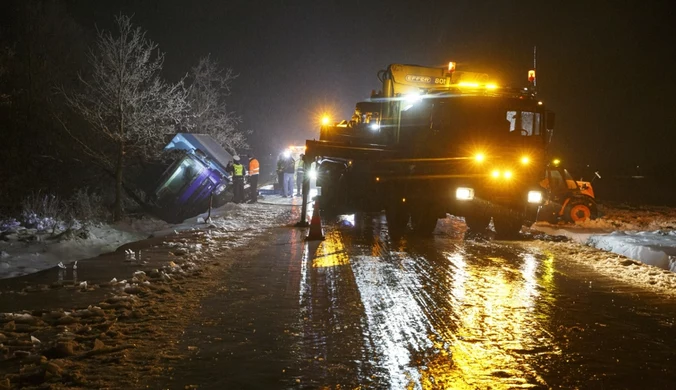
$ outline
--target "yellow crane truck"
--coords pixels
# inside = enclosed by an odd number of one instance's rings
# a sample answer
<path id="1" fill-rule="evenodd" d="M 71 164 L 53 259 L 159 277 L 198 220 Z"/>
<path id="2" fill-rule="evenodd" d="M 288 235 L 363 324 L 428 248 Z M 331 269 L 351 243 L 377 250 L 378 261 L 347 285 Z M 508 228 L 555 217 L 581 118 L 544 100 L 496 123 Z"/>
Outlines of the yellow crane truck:
<path id="1" fill-rule="evenodd" d="M 539 185 L 548 159 L 547 148 L 553 132 L 554 116 L 537 97 L 535 86 L 535 71 L 529 71 L 530 86 L 523 88 L 507 88 L 493 83 L 487 74 L 457 71 L 452 61 L 448 67 L 438 68 L 413 65 L 393 64 L 378 73 L 382 90 L 372 92 L 370 100 L 358 103 L 351 119 L 321 126 L 319 140 L 306 140 L 305 164 L 317 163 L 317 186 L 321 187 L 320 205 L 323 209 L 343 213 L 385 211 L 389 228 L 393 231 L 409 229 L 427 235 L 434 230 L 438 219 L 450 214 L 464 217 L 469 228 L 473 230 L 487 229 L 492 216 L 497 235 L 505 237 L 517 234 L 525 223 L 535 221 L 537 210 L 546 198 L 546 190 Z M 308 183 L 304 183 L 303 203 L 307 204 Z M 301 224 L 307 220 L 304 206 Z"/>

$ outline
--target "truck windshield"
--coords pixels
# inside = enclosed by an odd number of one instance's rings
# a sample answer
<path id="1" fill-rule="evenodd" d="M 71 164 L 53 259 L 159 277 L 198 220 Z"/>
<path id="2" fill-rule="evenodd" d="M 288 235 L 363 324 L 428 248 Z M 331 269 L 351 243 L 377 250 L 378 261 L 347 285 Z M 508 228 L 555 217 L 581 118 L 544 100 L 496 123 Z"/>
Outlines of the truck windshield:
<path id="1" fill-rule="evenodd" d="M 506 112 L 506 120 L 510 122 L 509 132 L 519 132 L 523 136 L 539 135 L 540 121 L 540 114 L 534 112 L 510 110 Z"/>
<path id="2" fill-rule="evenodd" d="M 463 97 L 459 98 L 438 99 L 432 102 L 431 113 L 431 129 L 452 137 L 459 136 L 465 138 L 471 138 L 530 137 L 541 136 L 542 121 L 541 114 L 535 110 L 535 102 L 516 99 L 481 97 Z"/>

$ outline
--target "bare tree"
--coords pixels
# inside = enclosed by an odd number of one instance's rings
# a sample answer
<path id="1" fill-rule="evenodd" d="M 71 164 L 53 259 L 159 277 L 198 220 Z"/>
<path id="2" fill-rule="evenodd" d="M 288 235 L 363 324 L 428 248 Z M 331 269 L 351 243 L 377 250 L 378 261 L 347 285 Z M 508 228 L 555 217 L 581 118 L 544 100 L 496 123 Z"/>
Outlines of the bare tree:
<path id="1" fill-rule="evenodd" d="M 164 135 L 173 133 L 177 124 L 184 118 L 186 106 L 186 92 L 181 81 L 177 84 L 168 84 L 161 79 L 159 74 L 163 66 L 164 54 L 157 50 L 157 44 L 147 39 L 141 28 L 133 26 L 130 17 L 122 15 L 116 17 L 117 35 L 107 31 L 99 31 L 96 45 L 88 54 L 91 74 L 87 77 L 79 75 L 84 91 L 77 93 L 63 93 L 69 106 L 89 123 L 89 133 L 80 135 L 73 132 L 62 122 L 64 128 L 93 160 L 109 172 L 114 174 L 115 188 L 114 221 L 122 218 L 122 195 L 125 161 L 132 157 L 143 159 L 153 158 L 160 153 L 165 139 Z"/>
<path id="2" fill-rule="evenodd" d="M 246 133 L 237 129 L 241 122 L 241 118 L 226 108 L 225 98 L 230 95 L 232 81 L 239 77 L 229 68 L 224 70 L 208 56 L 201 58 L 196 66 L 190 70 L 190 84 L 188 97 L 190 108 L 185 127 L 189 132 L 196 133 L 209 134 L 229 151 L 234 153 L 238 149 L 248 147 L 246 140 Z"/>

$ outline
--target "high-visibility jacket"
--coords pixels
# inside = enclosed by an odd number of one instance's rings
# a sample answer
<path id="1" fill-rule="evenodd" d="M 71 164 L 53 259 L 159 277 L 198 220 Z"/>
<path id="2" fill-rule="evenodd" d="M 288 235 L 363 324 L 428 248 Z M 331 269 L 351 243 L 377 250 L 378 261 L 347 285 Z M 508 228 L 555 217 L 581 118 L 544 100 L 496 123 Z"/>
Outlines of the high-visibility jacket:
<path id="1" fill-rule="evenodd" d="M 304 163 L 303 159 L 298 159 L 300 160 L 296 161 L 296 168 L 295 168 L 297 176 L 298 175 L 303 175 L 304 173 Z"/>
<path id="2" fill-rule="evenodd" d="M 233 166 L 233 176 L 244 176 L 245 171 L 244 166 L 240 163 L 234 163 Z"/>
<path id="3" fill-rule="evenodd" d="M 259 167 L 259 163 L 257 159 L 256 158 L 252 158 L 249 162 L 249 174 L 252 175 L 258 175 L 260 170 Z"/>

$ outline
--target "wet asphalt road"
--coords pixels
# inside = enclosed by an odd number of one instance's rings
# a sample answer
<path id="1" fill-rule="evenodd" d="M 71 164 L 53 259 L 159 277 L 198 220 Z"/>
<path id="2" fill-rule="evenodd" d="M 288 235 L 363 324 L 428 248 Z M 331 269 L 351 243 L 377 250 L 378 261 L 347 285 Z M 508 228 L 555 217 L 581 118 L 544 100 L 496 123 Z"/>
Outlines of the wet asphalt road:
<path id="1" fill-rule="evenodd" d="M 182 389 L 192 385 L 202 389 L 350 388 L 403 389 L 500 389 L 504 388 L 669 389 L 676 387 L 674 367 L 676 303 L 624 286 L 574 266 L 555 253 L 538 253 L 525 242 L 505 242 L 444 236 L 427 238 L 391 237 L 381 215 L 358 216 L 354 226 L 346 222 L 325 224 L 326 241 L 304 242 L 305 230 L 280 227 L 251 244 L 224 276 L 221 286 L 202 302 L 201 313 L 180 338 L 180 347 L 190 358 L 175 362 L 165 383 L 155 383 L 150 387 Z"/>

